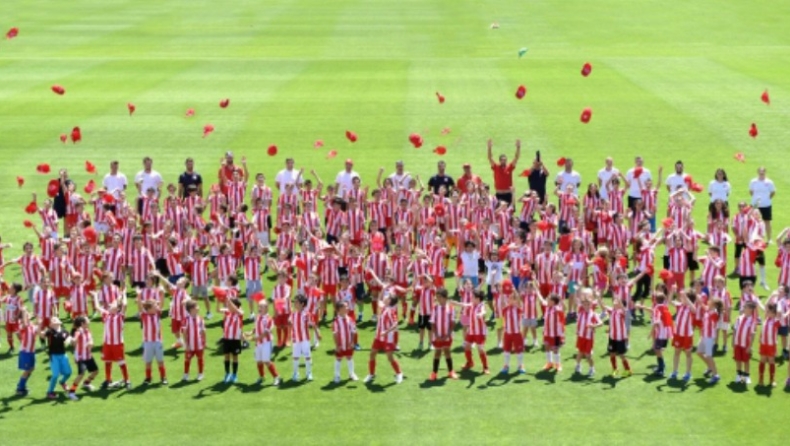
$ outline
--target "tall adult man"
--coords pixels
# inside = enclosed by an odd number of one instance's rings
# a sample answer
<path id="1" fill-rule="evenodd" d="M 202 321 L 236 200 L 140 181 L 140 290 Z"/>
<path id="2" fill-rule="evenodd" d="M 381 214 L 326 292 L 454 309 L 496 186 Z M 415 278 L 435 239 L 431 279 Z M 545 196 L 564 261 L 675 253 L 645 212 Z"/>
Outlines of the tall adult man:
<path id="1" fill-rule="evenodd" d="M 598 185 L 600 197 L 608 201 L 609 199 L 607 186 L 612 178 L 620 176 L 620 171 L 613 166 L 613 161 L 612 157 L 607 157 L 605 160 L 605 164 L 604 168 L 600 169 L 597 176 L 598 180 Z"/>
<path id="2" fill-rule="evenodd" d="M 762 166 L 758 168 L 756 179 L 752 179 L 749 185 L 749 191 L 752 198 L 752 206 L 757 207 L 759 210 L 765 225 L 766 233 L 765 243 L 770 243 L 772 233 L 771 229 L 772 213 L 772 200 L 775 195 L 776 191 L 773 181 L 767 178 L 766 173 L 766 168 Z"/>
<path id="3" fill-rule="evenodd" d="M 203 191 L 202 187 L 203 183 L 201 175 L 194 170 L 194 161 L 191 157 L 186 159 L 185 164 L 186 170 L 179 176 L 178 187 L 178 195 L 182 198 L 186 198 L 188 194 L 188 187 L 192 185 L 196 187 L 198 196 L 203 196 Z"/>
<path id="4" fill-rule="evenodd" d="M 298 185 L 302 184 L 303 180 L 298 170 L 294 169 L 294 158 L 286 158 L 285 163 L 286 167 L 278 173 L 275 179 L 275 184 L 282 195 L 287 192 L 286 186 L 289 184 Z M 298 191 L 298 187 L 292 188 L 290 193 L 295 195 Z"/>
<path id="5" fill-rule="evenodd" d="M 478 186 L 483 183 L 480 177 L 472 173 L 471 164 L 465 162 L 462 167 L 463 169 L 463 175 L 459 177 L 456 185 L 458 190 L 462 193 L 467 193 L 470 184 L 475 184 L 473 185 Z"/>
<path id="6" fill-rule="evenodd" d="M 433 176 L 429 179 L 428 186 L 430 187 L 434 194 L 438 194 L 441 186 L 444 186 L 449 193 L 455 186 L 453 178 L 446 174 L 446 163 L 443 161 L 439 161 L 437 164 L 437 174 Z"/>
<path id="7" fill-rule="evenodd" d="M 687 190 L 688 188 L 686 181 L 687 176 L 684 172 L 684 166 L 682 161 L 678 160 L 675 164 L 675 172 L 671 174 L 667 177 L 666 182 L 667 191 L 671 194 L 678 190 Z"/>
<path id="8" fill-rule="evenodd" d="M 153 170 L 153 159 L 147 156 L 143 160 L 143 169 L 136 174 L 135 181 L 138 191 L 137 209 L 139 214 L 142 215 L 143 209 L 143 198 L 149 189 L 154 189 L 154 197 L 159 197 L 163 183 L 163 179 L 159 172 Z"/>
<path id="9" fill-rule="evenodd" d="M 503 201 L 512 204 L 513 172 L 520 156 L 521 144 L 520 140 L 516 139 L 516 151 L 512 162 L 508 164 L 506 155 L 502 154 L 499 157 L 498 164 L 493 161 L 492 151 L 493 143 L 490 138 L 487 143 L 487 153 L 489 161 L 494 177 L 494 185 L 496 197 L 499 201 Z"/>
<path id="10" fill-rule="evenodd" d="M 395 190 L 408 189 L 411 178 L 411 174 L 404 170 L 404 164 L 402 160 L 398 160 L 395 164 L 395 172 L 389 175 L 388 179 L 389 178 L 392 182 Z"/>
<path id="11" fill-rule="evenodd" d="M 102 183 L 103 187 L 117 199 L 121 199 L 121 193 L 127 189 L 127 179 L 125 175 L 119 171 L 119 161 L 113 159 L 110 163 L 110 171 L 104 178 Z"/>
<path id="12" fill-rule="evenodd" d="M 635 166 L 627 171 L 625 178 L 629 185 L 628 198 L 628 208 L 633 210 L 635 201 L 641 198 L 641 189 L 638 181 L 637 181 L 634 173 L 636 169 L 642 169 L 639 178 L 643 185 L 648 179 L 652 180 L 651 171 L 643 166 L 643 159 L 640 155 L 635 158 Z"/>
<path id="13" fill-rule="evenodd" d="M 353 182 L 354 178 L 360 178 L 359 174 L 353 170 L 353 160 L 349 157 L 345 162 L 344 169 L 337 174 L 335 182 L 338 195 L 345 198 L 345 195 L 353 189 Z"/>
<path id="14" fill-rule="evenodd" d="M 578 195 L 578 190 L 581 184 L 581 177 L 579 173 L 573 169 L 573 160 L 570 158 L 566 158 L 564 169 L 558 172 L 555 182 L 565 192 L 568 185 L 572 185 L 573 189 L 572 191 L 574 195 Z"/>

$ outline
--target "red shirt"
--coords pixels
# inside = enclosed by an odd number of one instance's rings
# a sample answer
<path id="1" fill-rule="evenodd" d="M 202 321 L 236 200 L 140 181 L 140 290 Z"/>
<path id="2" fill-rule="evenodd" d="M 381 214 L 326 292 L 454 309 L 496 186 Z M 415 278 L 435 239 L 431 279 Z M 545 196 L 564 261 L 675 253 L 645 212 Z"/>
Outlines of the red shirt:
<path id="1" fill-rule="evenodd" d="M 515 168 L 515 164 L 511 163 L 503 167 L 499 164 L 492 164 L 491 168 L 493 172 L 494 176 L 495 191 L 509 191 L 512 186 L 513 182 L 512 178 L 512 174 Z"/>
<path id="2" fill-rule="evenodd" d="M 467 192 L 468 183 L 471 182 L 478 185 L 482 183 L 482 181 L 480 177 L 474 174 L 468 175 L 463 175 L 458 179 L 457 184 L 457 189 L 463 193 Z"/>

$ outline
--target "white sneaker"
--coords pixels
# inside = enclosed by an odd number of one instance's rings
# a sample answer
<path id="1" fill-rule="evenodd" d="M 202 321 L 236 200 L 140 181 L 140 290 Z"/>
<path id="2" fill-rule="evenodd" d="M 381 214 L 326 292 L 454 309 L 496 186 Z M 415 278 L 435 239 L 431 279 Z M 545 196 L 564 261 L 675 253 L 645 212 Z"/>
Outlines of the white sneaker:
<path id="1" fill-rule="evenodd" d="M 751 380 L 749 376 L 746 376 L 744 380 L 744 384 L 748 384 L 747 385 L 751 384 Z"/>
<path id="2" fill-rule="evenodd" d="M 248 320 L 250 321 L 254 321 L 255 317 L 255 316 L 256 315 L 252 314 L 250 315 Z"/>
<path id="3" fill-rule="evenodd" d="M 537 348 L 539 346 L 538 341 L 539 340 L 535 339 L 533 341 L 533 347 Z M 500 347 L 501 349 L 501 344 Z"/>
<path id="4" fill-rule="evenodd" d="M 735 382 L 736 383 L 741 383 L 742 381 L 742 376 L 740 375 L 736 375 Z"/>
<path id="5" fill-rule="evenodd" d="M 275 378 L 274 377 L 273 386 L 279 386 L 281 382 L 281 378 L 279 376 Z"/>
<path id="6" fill-rule="evenodd" d="M 395 383 L 398 384 L 402 383 L 403 379 L 403 374 L 401 373 L 395 375 Z"/>
<path id="7" fill-rule="evenodd" d="M 184 382 L 189 380 L 189 375 L 185 373 L 182 378 L 182 382 L 183 380 Z"/>
<path id="8" fill-rule="evenodd" d="M 214 315 L 210 312 L 208 312 L 205 317 L 206 320 L 211 320 L 213 316 Z"/>
<path id="9" fill-rule="evenodd" d="M 377 317 L 375 314 L 371 316 L 370 321 L 373 322 L 377 322 Z"/>
<path id="10" fill-rule="evenodd" d="M 350 380 L 353 381 L 358 381 L 359 379 L 356 374 L 351 374 L 349 377 Z"/>
<path id="11" fill-rule="evenodd" d="M 336 384 L 339 384 L 341 380 L 340 376 L 339 375 L 335 375 L 334 380 L 333 378 L 333 382 Z"/>
<path id="12" fill-rule="evenodd" d="M 292 375 L 292 380 L 293 382 L 297 382 L 298 381 L 300 377 L 298 373 L 296 373 Z"/>
<path id="13" fill-rule="evenodd" d="M 574 371 L 576 374 L 580 374 L 581 372 L 581 366 L 577 364 L 575 367 Z"/>
<path id="14" fill-rule="evenodd" d="M 364 383 L 368 383 L 372 382 L 375 377 L 375 375 L 370 375 L 370 374 L 366 376 L 363 381 Z"/>
<path id="15" fill-rule="evenodd" d="M 588 378 L 593 378 L 595 374 L 595 370 L 591 368 L 588 373 Z"/>
<path id="16" fill-rule="evenodd" d="M 432 344 L 431 344 L 429 349 L 432 351 L 436 350 L 435 349 L 434 345 Z"/>
<path id="17" fill-rule="evenodd" d="M 95 389 L 95 387 L 93 385 L 89 384 L 83 384 L 82 387 L 84 390 L 89 391 L 94 391 Z"/>
<path id="18" fill-rule="evenodd" d="M 320 344 L 319 340 L 318 342 L 317 340 L 313 346 L 313 349 L 318 349 L 318 348 Z"/>
<path id="19" fill-rule="evenodd" d="M 78 401 L 79 399 L 76 395 L 75 393 L 71 392 L 68 393 L 68 398 L 73 401 Z"/>
<path id="20" fill-rule="evenodd" d="M 761 284 L 762 287 L 766 290 L 770 290 L 769 286 L 765 283 L 767 282 L 762 281 Z"/>
<path id="21" fill-rule="evenodd" d="M 312 373 L 311 373 L 307 375 L 306 380 L 309 381 L 313 381 L 313 377 Z"/>

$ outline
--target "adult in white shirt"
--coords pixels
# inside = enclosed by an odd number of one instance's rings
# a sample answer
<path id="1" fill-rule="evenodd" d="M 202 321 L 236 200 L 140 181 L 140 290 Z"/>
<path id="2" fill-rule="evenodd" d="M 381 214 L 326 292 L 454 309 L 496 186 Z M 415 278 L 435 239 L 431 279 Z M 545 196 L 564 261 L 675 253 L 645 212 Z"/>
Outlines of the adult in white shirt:
<path id="1" fill-rule="evenodd" d="M 275 180 L 275 184 L 281 194 L 287 193 L 287 185 L 291 184 L 297 186 L 302 184 L 303 180 L 298 170 L 294 169 L 294 158 L 288 158 L 285 160 L 286 168 L 277 173 Z M 298 187 L 292 187 L 290 193 L 294 195 L 298 193 Z"/>
<path id="2" fill-rule="evenodd" d="M 609 199 L 607 186 L 612 178 L 619 176 L 620 172 L 618 169 L 613 166 L 613 160 L 610 156 L 605 159 L 605 167 L 599 170 L 598 175 L 598 186 L 600 197 L 608 201 Z"/>
<path id="3" fill-rule="evenodd" d="M 666 187 L 671 196 L 671 194 L 678 190 L 682 190 L 686 191 L 688 188 L 686 181 L 687 176 L 684 172 L 684 167 L 683 162 L 679 160 L 675 165 L 675 173 L 669 175 L 666 180 Z"/>
<path id="4" fill-rule="evenodd" d="M 729 195 L 731 191 L 731 186 L 728 180 L 726 172 L 722 168 L 718 168 L 715 173 L 714 178 L 709 184 L 708 191 L 711 204 L 717 200 L 720 200 L 725 203 L 728 203 Z"/>
<path id="5" fill-rule="evenodd" d="M 642 198 L 641 193 L 640 182 L 636 181 L 635 174 L 634 175 L 636 169 L 642 169 L 639 178 L 644 185 L 648 180 L 652 180 L 651 171 L 643 166 L 643 159 L 640 155 L 635 158 L 635 166 L 627 171 L 625 178 L 629 186 L 628 197 L 628 208 L 633 210 L 635 201 Z"/>
<path id="6" fill-rule="evenodd" d="M 155 198 L 159 196 L 163 182 L 162 176 L 152 168 L 153 162 L 150 157 L 146 156 L 143 160 L 143 170 L 139 171 L 135 176 L 135 184 L 138 190 L 138 213 L 142 216 L 143 208 L 143 198 L 147 193 L 147 191 L 153 189 Z"/>
<path id="7" fill-rule="evenodd" d="M 578 195 L 578 189 L 581 183 L 581 177 L 579 173 L 573 170 L 573 161 L 571 158 L 567 158 L 563 170 L 558 173 L 555 182 L 556 185 L 561 186 L 562 190 L 567 190 L 568 185 L 572 185 L 573 189 L 572 191 L 574 195 Z"/>
<path id="8" fill-rule="evenodd" d="M 344 170 L 338 173 L 335 180 L 337 193 L 341 197 L 345 197 L 346 193 L 353 189 L 353 178 L 360 178 L 358 173 L 353 170 L 353 160 L 349 158 L 345 162 L 345 166 Z"/>
<path id="9" fill-rule="evenodd" d="M 110 171 L 104 178 L 102 183 L 103 187 L 117 199 L 121 199 L 121 193 L 126 190 L 128 184 L 126 176 L 123 173 L 119 172 L 119 161 L 113 160 L 110 164 Z"/>
<path id="10" fill-rule="evenodd" d="M 392 181 L 394 189 L 397 190 L 408 189 L 411 178 L 411 174 L 404 170 L 404 164 L 402 160 L 398 160 L 395 164 L 395 172 L 391 174 L 388 178 Z"/>
<path id="11" fill-rule="evenodd" d="M 760 212 L 765 225 L 766 233 L 766 237 L 765 242 L 770 244 L 771 236 L 772 206 L 772 199 L 775 195 L 776 190 L 773 181 L 766 177 L 766 167 L 760 166 L 757 172 L 758 176 L 750 181 L 749 190 L 752 200 L 752 205 L 758 208 Z"/>

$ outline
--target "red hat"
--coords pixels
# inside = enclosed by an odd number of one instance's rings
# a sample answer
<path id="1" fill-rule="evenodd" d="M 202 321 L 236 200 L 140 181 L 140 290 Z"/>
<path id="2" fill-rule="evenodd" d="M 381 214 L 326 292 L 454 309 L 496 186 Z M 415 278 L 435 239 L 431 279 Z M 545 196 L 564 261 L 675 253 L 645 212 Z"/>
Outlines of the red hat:
<path id="1" fill-rule="evenodd" d="M 222 288 L 217 286 L 216 286 L 212 288 L 212 290 L 214 295 L 217 299 L 218 301 L 223 302 L 227 299 L 227 289 Z"/>
<path id="2" fill-rule="evenodd" d="M 337 150 L 333 150 L 335 149 L 331 150 L 330 150 L 327 155 L 327 159 L 331 159 L 337 156 L 338 154 Z"/>
<path id="3" fill-rule="evenodd" d="M 86 240 L 89 244 L 93 245 L 97 244 L 98 240 L 98 235 L 94 227 L 91 226 L 85 227 L 82 232 L 82 233 Z"/>
<path id="4" fill-rule="evenodd" d="M 638 167 L 635 168 L 633 174 L 634 178 L 639 178 L 643 172 L 643 168 L 638 166 Z"/>
<path id="5" fill-rule="evenodd" d="M 80 141 L 81 141 L 81 131 L 79 127 L 75 126 L 72 130 L 71 135 L 71 139 L 73 144 L 75 144 Z"/>
<path id="6" fill-rule="evenodd" d="M 587 123 L 591 120 L 592 112 L 591 107 L 586 107 L 588 108 L 583 109 L 580 119 L 582 123 Z"/>
<path id="7" fill-rule="evenodd" d="M 269 156 L 273 156 L 277 155 L 278 151 L 278 149 L 276 145 L 270 145 L 267 149 L 267 153 Z"/>
<path id="8" fill-rule="evenodd" d="M 227 98 L 220 101 L 219 104 L 221 108 L 227 108 L 229 104 L 229 99 Z"/>
<path id="9" fill-rule="evenodd" d="M 560 157 L 557 161 L 557 166 L 562 167 L 566 164 L 566 158 L 564 157 Z"/>
<path id="10" fill-rule="evenodd" d="M 36 202 L 32 201 L 25 207 L 25 212 L 28 214 L 34 214 L 38 209 Z"/>
<path id="11" fill-rule="evenodd" d="M 514 289 L 513 282 L 509 279 L 504 279 L 501 284 L 501 288 L 503 293 L 505 294 L 509 294 L 513 293 Z"/>
<path id="12" fill-rule="evenodd" d="M 257 303 L 259 303 L 264 300 L 265 300 L 265 296 L 262 291 L 261 293 L 259 290 L 259 292 L 253 293 L 251 297 L 251 299 Z"/>
<path id="13" fill-rule="evenodd" d="M 19 30 L 17 27 L 13 27 L 9 29 L 9 30 L 6 34 L 6 38 L 10 40 L 18 36 Z"/>
<path id="14" fill-rule="evenodd" d="M 324 143 L 322 140 L 316 140 L 314 143 L 314 148 L 319 148 L 323 147 Z"/>
<path id="15" fill-rule="evenodd" d="M 674 221 L 672 218 L 668 217 L 662 220 L 662 225 L 665 229 L 669 229 L 673 225 Z"/>
<path id="16" fill-rule="evenodd" d="M 23 177 L 21 176 L 17 176 L 16 179 L 19 187 L 21 187 L 23 186 L 25 181 Z"/>
<path id="17" fill-rule="evenodd" d="M 516 93 L 515 94 L 516 98 L 520 100 L 524 98 L 527 92 L 527 88 L 523 85 L 520 85 L 517 89 Z"/>
<path id="18" fill-rule="evenodd" d="M 770 99 L 769 94 L 767 89 L 762 93 L 761 98 L 762 102 L 763 102 L 768 105 L 770 105 Z"/>
<path id="19" fill-rule="evenodd" d="M 86 172 L 93 174 L 97 173 L 96 172 L 96 166 L 92 163 L 90 161 L 86 160 L 85 163 L 85 168 Z"/>
<path id="20" fill-rule="evenodd" d="M 115 198 L 113 194 L 107 193 L 102 196 L 102 201 L 106 204 L 110 205 L 115 203 Z"/>
<path id="21" fill-rule="evenodd" d="M 356 133 L 349 130 L 348 129 L 345 133 L 346 138 L 351 142 L 353 143 L 357 141 L 358 137 Z"/>
<path id="22" fill-rule="evenodd" d="M 591 73 L 592 69 L 592 65 L 588 62 L 584 64 L 582 69 L 581 72 L 582 76 L 587 77 Z"/>
<path id="23" fill-rule="evenodd" d="M 66 134 L 61 134 L 60 137 L 59 136 L 61 142 L 65 144 L 68 138 L 68 135 Z"/>
<path id="24" fill-rule="evenodd" d="M 50 168 L 49 164 L 45 163 L 41 163 L 43 164 L 39 164 L 36 168 L 37 172 L 43 174 L 47 174 L 50 172 Z"/>
<path id="25" fill-rule="evenodd" d="M 51 90 L 55 93 L 59 95 L 63 95 L 65 92 L 65 90 L 63 86 L 59 85 L 53 85 L 51 88 Z"/>
<path id="26" fill-rule="evenodd" d="M 445 101 L 445 97 L 438 92 L 436 92 L 436 95 L 438 100 L 440 104 L 443 104 Z"/>
<path id="27" fill-rule="evenodd" d="M 57 179 L 53 179 L 49 181 L 47 188 L 47 195 L 51 198 L 53 198 L 58 195 L 58 194 L 60 187 L 60 181 Z"/>
<path id="28" fill-rule="evenodd" d="M 90 194 L 95 190 L 95 181 L 92 179 L 88 181 L 88 182 L 84 188 L 85 193 Z"/>
<path id="29" fill-rule="evenodd" d="M 745 163 L 745 155 L 741 152 L 739 152 L 734 155 L 734 158 L 738 161 L 742 163 Z"/>
<path id="30" fill-rule="evenodd" d="M 442 156 L 446 154 L 447 150 L 445 146 L 439 146 L 435 148 L 433 152 L 437 154 L 438 155 Z"/>
<path id="31" fill-rule="evenodd" d="M 211 124 L 205 124 L 203 130 L 203 138 L 204 138 L 214 131 L 215 127 Z"/>
<path id="32" fill-rule="evenodd" d="M 528 177 L 531 175 L 531 171 L 530 169 L 526 169 L 522 171 L 519 176 L 522 177 Z"/>
<path id="33" fill-rule="evenodd" d="M 24 220 L 23 223 L 24 227 L 28 228 L 32 228 L 33 227 L 33 223 L 29 220 Z"/>
<path id="34" fill-rule="evenodd" d="M 758 135 L 758 131 L 757 127 L 755 123 L 752 123 L 749 131 L 749 135 L 753 138 L 756 138 Z"/>
<path id="35" fill-rule="evenodd" d="M 196 111 L 192 108 L 190 108 L 188 109 L 187 110 L 185 114 L 187 118 L 188 117 L 194 116 L 195 112 Z"/>
<path id="36" fill-rule="evenodd" d="M 422 147 L 421 146 L 423 142 L 423 138 L 417 133 L 413 133 L 409 135 L 409 140 L 412 145 L 416 148 Z"/>
<path id="37" fill-rule="evenodd" d="M 135 112 L 136 108 L 136 107 L 133 103 L 129 102 L 128 104 L 127 102 L 127 106 L 129 113 L 130 117 Z"/>
<path id="38" fill-rule="evenodd" d="M 660 279 L 664 281 L 665 282 L 669 280 L 673 275 L 670 271 L 666 269 L 662 269 L 659 274 Z"/>

